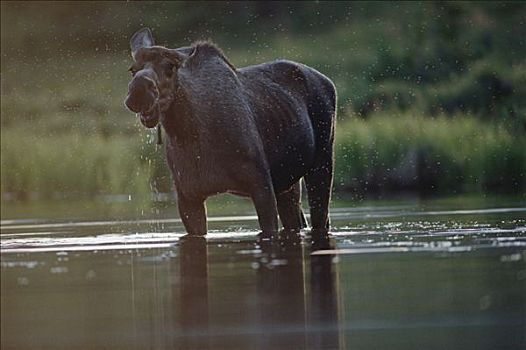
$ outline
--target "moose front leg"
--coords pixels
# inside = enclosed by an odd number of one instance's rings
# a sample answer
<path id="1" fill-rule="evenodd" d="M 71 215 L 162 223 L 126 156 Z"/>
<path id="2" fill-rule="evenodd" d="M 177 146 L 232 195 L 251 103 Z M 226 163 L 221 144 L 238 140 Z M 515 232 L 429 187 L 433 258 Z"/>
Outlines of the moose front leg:
<path id="1" fill-rule="evenodd" d="M 180 216 L 188 234 L 194 236 L 206 235 L 207 231 L 206 210 L 204 199 L 189 198 L 182 195 L 178 193 L 178 205 Z"/>

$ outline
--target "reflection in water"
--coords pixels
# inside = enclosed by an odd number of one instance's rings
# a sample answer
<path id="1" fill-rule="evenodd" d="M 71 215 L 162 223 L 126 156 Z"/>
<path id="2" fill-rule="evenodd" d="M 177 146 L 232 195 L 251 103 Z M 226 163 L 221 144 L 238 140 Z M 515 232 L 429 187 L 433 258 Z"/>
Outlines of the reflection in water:
<path id="1" fill-rule="evenodd" d="M 338 319 L 338 298 L 337 298 L 332 259 L 332 255 L 311 255 L 311 281 L 310 286 L 312 303 L 311 304 L 310 318 L 311 328 L 317 331 L 309 332 L 309 348 L 318 349 L 338 349 L 343 342 L 339 340 Z M 327 250 L 332 249 L 328 235 L 314 237 L 311 248 L 312 252 L 319 250 Z"/>
<path id="2" fill-rule="evenodd" d="M 175 314 L 177 319 L 175 323 L 179 328 L 175 333 L 177 334 L 175 347 L 183 349 L 203 349 L 208 348 L 208 324 L 209 320 L 208 279 L 208 259 L 206 238 L 202 237 L 186 237 L 181 240 L 180 249 L 180 290 L 179 299 L 180 311 L 179 315 Z"/>
<path id="3" fill-rule="evenodd" d="M 296 234 L 282 236 L 279 240 L 261 240 L 257 243 L 259 248 L 256 254 L 257 263 L 253 267 L 256 275 L 239 286 L 229 286 L 230 280 L 226 277 L 220 279 L 210 278 L 208 272 L 209 259 L 206 238 L 190 238 L 182 242 L 180 248 L 180 293 L 174 292 L 179 298 L 180 311 L 175 316 L 177 326 L 174 347 L 188 349 L 221 348 L 300 349 L 339 348 L 338 316 L 337 299 L 333 276 L 331 256 L 327 255 L 309 257 L 312 249 L 330 249 L 328 237 L 317 238 L 310 247 Z M 221 304 L 229 304 L 229 300 L 235 300 L 226 311 Z M 220 295 L 216 297 L 209 292 L 211 288 Z"/>
<path id="4" fill-rule="evenodd" d="M 269 335 L 259 337 L 257 342 L 260 349 L 286 348 L 290 349 L 297 348 L 305 348 L 305 308 L 306 310 L 304 287 L 305 277 L 304 270 L 303 247 L 298 236 L 294 235 L 277 241 L 264 241 L 260 242 L 262 253 L 260 260 L 260 265 L 257 275 L 257 289 L 259 302 L 260 326 Z"/>

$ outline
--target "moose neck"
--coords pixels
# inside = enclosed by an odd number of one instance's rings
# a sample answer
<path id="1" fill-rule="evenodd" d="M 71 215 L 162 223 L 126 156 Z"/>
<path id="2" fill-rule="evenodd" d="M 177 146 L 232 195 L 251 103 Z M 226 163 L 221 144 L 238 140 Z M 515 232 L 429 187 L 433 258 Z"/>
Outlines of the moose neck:
<path id="1" fill-rule="evenodd" d="M 194 144 L 198 142 L 200 137 L 200 131 L 198 126 L 199 122 L 199 117 L 196 113 L 188 96 L 188 94 L 184 87 L 179 85 L 175 93 L 174 101 L 169 109 L 167 110 L 162 122 L 164 128 L 168 137 L 178 145 L 183 146 Z"/>

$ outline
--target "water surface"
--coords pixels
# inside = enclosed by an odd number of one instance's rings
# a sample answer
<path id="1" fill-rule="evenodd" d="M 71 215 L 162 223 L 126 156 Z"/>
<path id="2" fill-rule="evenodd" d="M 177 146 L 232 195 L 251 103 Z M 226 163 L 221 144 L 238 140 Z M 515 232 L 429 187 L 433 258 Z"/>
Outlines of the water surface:
<path id="1" fill-rule="evenodd" d="M 211 211 L 210 234 L 204 239 L 182 239 L 183 229 L 172 205 L 141 213 L 118 208 L 118 215 L 94 204 L 91 211 L 70 207 L 63 213 L 50 206 L 23 211 L 15 206 L 2 212 L 1 233 L 1 349 L 69 349 L 73 348 L 112 349 L 196 349 L 201 348 L 254 349 L 408 349 L 520 349 L 526 346 L 526 207 L 521 199 L 465 200 L 456 198 L 447 200 L 350 203 L 338 202 L 332 211 L 332 229 L 330 238 L 312 238 L 307 231 L 271 242 L 258 240 L 256 219 L 250 206 L 243 202 L 226 205 L 227 212 L 219 202 Z"/>

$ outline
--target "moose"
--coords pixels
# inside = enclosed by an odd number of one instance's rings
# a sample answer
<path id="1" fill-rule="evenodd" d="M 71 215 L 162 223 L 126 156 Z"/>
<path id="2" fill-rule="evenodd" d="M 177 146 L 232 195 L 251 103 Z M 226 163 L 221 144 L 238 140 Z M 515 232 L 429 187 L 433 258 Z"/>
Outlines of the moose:
<path id="1" fill-rule="evenodd" d="M 296 232 L 307 226 L 301 207 L 301 192 L 300 179 L 304 179 L 307 190 L 312 232 L 328 232 L 329 226 L 328 210 L 331 194 L 333 174 L 333 148 L 336 111 L 336 89 L 331 80 L 316 70 L 303 64 L 285 60 L 281 60 L 240 68 L 231 64 L 219 47 L 209 41 L 195 42 L 190 46 L 173 49 L 155 45 L 150 29 L 145 28 L 136 32 L 130 40 L 131 54 L 134 62 L 130 69 L 133 77 L 129 84 L 125 104 L 128 109 L 140 116 L 141 123 L 149 129 L 161 124 L 166 134 L 165 144 L 167 163 L 173 176 L 179 212 L 188 236 L 201 236 L 207 234 L 207 224 L 205 200 L 214 194 L 227 193 L 250 197 L 257 213 L 262 239 L 278 236 L 278 214 L 285 232 Z"/>

